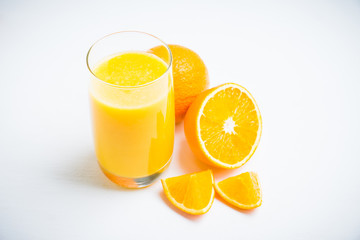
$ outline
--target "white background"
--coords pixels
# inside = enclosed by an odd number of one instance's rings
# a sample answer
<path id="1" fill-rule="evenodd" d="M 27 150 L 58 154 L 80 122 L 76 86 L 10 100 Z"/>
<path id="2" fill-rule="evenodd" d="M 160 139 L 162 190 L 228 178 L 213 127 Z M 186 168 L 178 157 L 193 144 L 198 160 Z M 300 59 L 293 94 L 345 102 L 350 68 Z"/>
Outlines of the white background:
<path id="1" fill-rule="evenodd" d="M 175 1 L 90 1 L 18 1 L 0 0 L 0 236 L 0 240 L 85 239 L 353 239 L 360 239 L 360 106 L 360 1 L 296 1 L 292 2 L 256 1 Z M 227 82 L 236 82 L 246 87 L 258 102 L 263 118 L 263 134 L 258 149 L 250 161 L 242 168 L 232 171 L 214 170 L 217 180 L 248 170 L 258 171 L 263 189 L 263 206 L 253 211 L 238 211 L 216 198 L 209 213 L 199 217 L 188 216 L 172 207 L 164 197 L 160 181 L 148 188 L 140 190 L 125 190 L 115 185 L 105 178 L 97 166 L 92 142 L 87 91 L 88 72 L 85 62 L 86 52 L 93 42 L 104 35 L 121 30 L 141 30 L 154 34 L 167 42 L 183 45 L 196 51 L 203 59 L 209 70 L 211 87 Z M 208 167 L 195 159 L 185 141 L 182 124 L 176 127 L 174 160 L 163 177 L 169 177 L 201 170 Z"/>

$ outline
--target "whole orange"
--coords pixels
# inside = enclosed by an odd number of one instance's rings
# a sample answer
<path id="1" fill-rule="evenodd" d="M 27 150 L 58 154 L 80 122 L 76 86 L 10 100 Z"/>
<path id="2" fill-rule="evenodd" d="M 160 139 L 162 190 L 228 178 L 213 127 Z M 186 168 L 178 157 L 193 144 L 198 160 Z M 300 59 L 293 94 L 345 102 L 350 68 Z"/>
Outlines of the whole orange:
<path id="1" fill-rule="evenodd" d="M 208 88 L 209 84 L 209 80 L 208 71 L 202 59 L 193 51 L 183 46 L 170 44 L 169 47 L 172 53 L 173 59 L 173 76 L 174 84 L 175 106 L 175 120 L 177 124 L 182 121 L 188 109 L 191 104 L 199 94 Z M 158 46 L 153 48 L 148 51 L 167 61 L 167 53 L 165 48 L 161 46 Z"/>

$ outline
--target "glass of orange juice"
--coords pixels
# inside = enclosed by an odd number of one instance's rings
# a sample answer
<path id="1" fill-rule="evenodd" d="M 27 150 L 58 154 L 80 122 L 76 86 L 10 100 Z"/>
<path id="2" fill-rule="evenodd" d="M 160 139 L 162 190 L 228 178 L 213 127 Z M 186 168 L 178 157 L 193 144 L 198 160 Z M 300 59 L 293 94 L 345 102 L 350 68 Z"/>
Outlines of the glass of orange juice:
<path id="1" fill-rule="evenodd" d="M 125 31 L 107 35 L 93 44 L 87 55 L 87 65 L 91 75 L 89 87 L 90 101 L 92 116 L 95 150 L 98 162 L 105 175 L 112 181 L 121 186 L 131 188 L 139 188 L 148 186 L 166 169 L 170 162 L 172 157 L 174 141 L 174 97 L 172 73 L 172 57 L 170 49 L 163 41 L 149 34 L 135 31 Z M 162 59 L 151 53 L 151 47 L 161 47 Z"/>

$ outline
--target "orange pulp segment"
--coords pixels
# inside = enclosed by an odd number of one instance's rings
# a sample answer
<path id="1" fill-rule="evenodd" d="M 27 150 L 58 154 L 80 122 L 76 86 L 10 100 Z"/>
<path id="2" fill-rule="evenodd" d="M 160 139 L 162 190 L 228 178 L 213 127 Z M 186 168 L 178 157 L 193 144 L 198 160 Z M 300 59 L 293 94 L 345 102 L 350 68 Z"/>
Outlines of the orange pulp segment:
<path id="1" fill-rule="evenodd" d="M 183 175 L 175 177 L 164 179 L 161 180 L 165 194 L 169 201 L 175 206 L 181 210 L 187 213 L 195 215 L 199 215 L 208 212 L 212 205 L 214 198 L 215 192 L 213 187 L 214 179 L 211 170 L 207 170 L 201 172 Z"/>
<path id="2" fill-rule="evenodd" d="M 215 184 L 215 188 L 217 193 L 225 200 L 232 205 L 242 209 L 252 209 L 260 206 L 262 202 L 262 195 L 258 177 L 257 173 L 251 172 L 246 172 L 239 175 L 228 178 Z"/>

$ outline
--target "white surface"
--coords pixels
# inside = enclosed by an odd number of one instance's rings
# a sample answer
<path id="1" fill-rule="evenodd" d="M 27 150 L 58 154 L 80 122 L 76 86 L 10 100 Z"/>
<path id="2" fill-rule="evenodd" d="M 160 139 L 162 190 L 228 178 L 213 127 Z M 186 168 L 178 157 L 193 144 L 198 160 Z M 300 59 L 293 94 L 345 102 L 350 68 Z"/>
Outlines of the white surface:
<path id="1" fill-rule="evenodd" d="M 310 1 L 278 2 L 238 1 L 204 2 L 180 1 L 176 3 L 147 1 L 142 2 L 128 1 L 77 2 L 67 1 L 16 1 L 2 0 L 0 4 L 0 149 L 0 240 L 85 239 L 200 239 L 360 239 L 360 149 L 359 145 L 360 99 L 360 1 Z M 180 44 L 195 50 L 203 59 L 208 67 L 212 86 L 227 82 L 236 82 L 246 87 L 257 100 L 263 116 L 263 135 L 258 149 L 248 164 L 236 171 L 215 171 L 216 180 L 251 169 L 258 172 L 263 186 L 263 206 L 251 212 L 238 211 L 216 199 L 210 212 L 200 217 L 190 217 L 177 211 L 164 199 L 160 182 L 147 189 L 131 191 L 121 189 L 107 180 L 97 167 L 92 143 L 87 92 L 88 72 L 85 65 L 85 54 L 95 40 L 111 32 L 131 29 L 140 30 L 155 34 L 167 42 Z M 195 160 L 186 143 L 181 125 L 176 128 L 176 142 L 173 162 L 163 178 L 200 170 L 208 167 Z"/>

